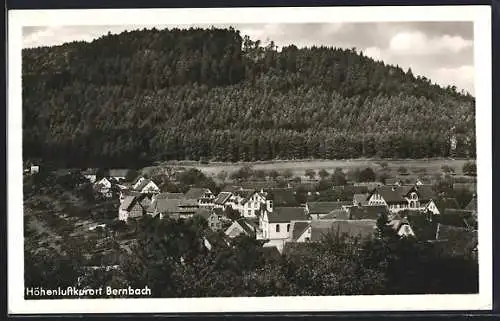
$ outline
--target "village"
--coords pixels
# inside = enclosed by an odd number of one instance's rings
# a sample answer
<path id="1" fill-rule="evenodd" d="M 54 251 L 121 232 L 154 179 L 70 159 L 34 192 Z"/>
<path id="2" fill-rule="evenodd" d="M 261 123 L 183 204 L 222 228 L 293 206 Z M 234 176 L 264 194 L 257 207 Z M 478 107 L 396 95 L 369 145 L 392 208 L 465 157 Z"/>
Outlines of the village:
<path id="1" fill-rule="evenodd" d="M 158 180 L 141 175 L 132 180 L 126 169 L 110 170 L 108 175 L 98 178 L 98 169 L 88 169 L 80 173 L 93 184 L 95 190 L 105 198 L 114 199 L 117 205 L 116 219 L 128 224 L 144 216 L 175 219 L 189 219 L 197 216 L 206 220 L 209 228 L 216 233 L 204 237 L 204 245 L 210 250 L 213 242 L 230 244 L 230 240 L 240 235 L 246 235 L 265 242 L 264 247 L 274 248 L 281 254 L 288 243 L 320 242 L 325 234 L 332 230 L 352 237 L 374 237 L 378 217 L 387 216 L 388 223 L 400 237 L 414 237 L 425 242 L 446 242 L 450 233 L 469 235 L 477 231 L 477 200 L 475 194 L 465 206 L 460 206 L 456 199 L 438 192 L 428 177 L 386 178 L 384 183 L 375 181 L 367 182 L 348 182 L 340 186 L 331 185 L 328 189 L 319 191 L 318 184 L 326 179 L 324 170 L 320 181 L 310 172 L 300 182 L 297 178 L 286 180 L 278 187 L 274 179 L 240 179 L 226 185 L 217 193 L 208 187 L 189 187 L 186 192 L 168 192 L 159 187 Z M 456 183 L 454 189 L 476 189 L 474 184 Z M 103 223 L 97 227 L 106 227 Z"/>

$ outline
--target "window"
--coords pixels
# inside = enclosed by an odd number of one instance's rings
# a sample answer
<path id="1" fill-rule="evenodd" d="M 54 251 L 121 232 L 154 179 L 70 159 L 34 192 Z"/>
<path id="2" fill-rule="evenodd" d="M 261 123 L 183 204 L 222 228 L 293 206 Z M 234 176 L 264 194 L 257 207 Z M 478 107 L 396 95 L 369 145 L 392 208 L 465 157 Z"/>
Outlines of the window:
<path id="1" fill-rule="evenodd" d="M 305 239 L 306 242 L 309 242 L 310 240 L 309 236 L 308 238 L 307 236 Z"/>
<path id="2" fill-rule="evenodd" d="M 248 216 L 251 216 L 251 210 L 248 210 Z"/>
<path id="3" fill-rule="evenodd" d="M 291 231 L 290 230 L 290 224 L 287 224 L 287 232 Z"/>
<path id="4" fill-rule="evenodd" d="M 280 231 L 280 225 L 278 224 L 276 224 L 276 232 L 279 233 Z"/>

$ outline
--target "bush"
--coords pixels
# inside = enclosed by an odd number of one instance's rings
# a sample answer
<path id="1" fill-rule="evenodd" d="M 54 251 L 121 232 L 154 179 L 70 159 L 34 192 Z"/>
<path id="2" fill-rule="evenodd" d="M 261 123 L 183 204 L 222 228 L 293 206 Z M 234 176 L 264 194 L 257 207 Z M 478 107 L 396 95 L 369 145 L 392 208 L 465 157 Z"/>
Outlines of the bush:
<path id="1" fill-rule="evenodd" d="M 372 168 L 365 168 L 359 172 L 358 179 L 359 182 L 370 182 L 375 181 L 376 177 L 376 175 Z"/>
<path id="2" fill-rule="evenodd" d="M 406 167 L 402 166 L 398 168 L 398 173 L 401 175 L 408 175 L 408 169 Z"/>
<path id="3" fill-rule="evenodd" d="M 468 162 L 464 164 L 462 170 L 465 175 L 470 176 L 476 176 L 477 174 L 477 167 L 475 162 Z"/>

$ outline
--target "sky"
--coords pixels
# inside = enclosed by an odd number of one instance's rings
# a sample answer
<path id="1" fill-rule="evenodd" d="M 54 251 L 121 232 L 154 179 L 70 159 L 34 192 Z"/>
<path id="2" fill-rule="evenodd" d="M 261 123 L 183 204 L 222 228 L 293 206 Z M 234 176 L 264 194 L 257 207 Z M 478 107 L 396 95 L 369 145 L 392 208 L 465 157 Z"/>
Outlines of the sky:
<path id="1" fill-rule="evenodd" d="M 269 40 L 273 40 L 278 47 L 294 44 L 299 47 L 320 45 L 347 48 L 354 48 L 377 60 L 382 60 L 387 64 L 398 65 L 406 70 L 411 67 L 413 74 L 424 76 L 443 86 L 456 86 L 458 90 L 464 90 L 474 95 L 474 76 L 473 55 L 474 43 L 472 22 L 367 22 L 365 23 L 308 23 L 286 24 L 275 23 L 263 24 L 233 24 L 215 25 L 215 27 L 226 27 L 231 26 L 240 31 L 242 36 L 247 35 L 254 40 L 260 39 L 264 44 Z M 211 25 L 198 25 L 138 25 L 116 26 L 59 26 L 29 27 L 23 28 L 23 48 L 59 45 L 66 42 L 77 41 L 90 41 L 108 33 L 119 33 L 125 30 L 130 30 L 154 27 L 160 29 L 178 27 L 210 27 Z"/>

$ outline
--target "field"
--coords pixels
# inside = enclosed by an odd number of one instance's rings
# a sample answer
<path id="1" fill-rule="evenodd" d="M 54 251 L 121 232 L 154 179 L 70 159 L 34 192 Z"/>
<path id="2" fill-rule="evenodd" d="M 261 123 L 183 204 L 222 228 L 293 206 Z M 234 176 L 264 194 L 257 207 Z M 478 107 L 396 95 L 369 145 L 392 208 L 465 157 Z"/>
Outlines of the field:
<path id="1" fill-rule="evenodd" d="M 405 167 L 409 174 L 435 175 L 442 173 L 442 166 L 445 165 L 454 169 L 457 175 L 461 175 L 463 165 L 470 160 L 462 159 L 412 159 L 390 160 L 364 159 L 354 159 L 352 160 L 305 160 L 283 161 L 263 161 L 247 163 L 242 162 L 234 163 L 225 163 L 215 162 L 207 164 L 192 161 L 170 162 L 166 162 L 158 165 L 157 167 L 175 166 L 181 166 L 187 168 L 196 168 L 202 171 L 208 176 L 215 177 L 219 172 L 224 171 L 231 173 L 246 165 L 250 166 L 255 170 L 263 170 L 267 171 L 274 170 L 280 171 L 291 170 L 294 176 L 303 177 L 306 169 L 320 170 L 324 169 L 332 173 L 336 168 L 340 168 L 346 171 L 370 167 L 375 170 L 381 168 L 381 163 L 387 163 L 388 167 L 393 175 L 397 177 L 397 172 L 400 167 Z M 153 169 L 150 166 L 144 170 Z"/>

